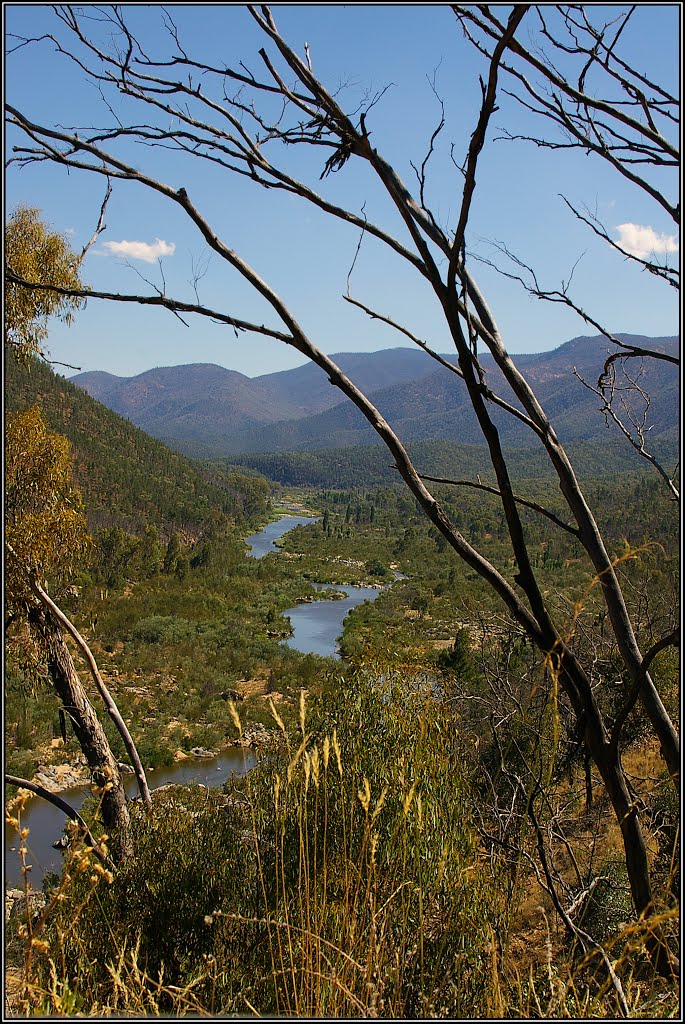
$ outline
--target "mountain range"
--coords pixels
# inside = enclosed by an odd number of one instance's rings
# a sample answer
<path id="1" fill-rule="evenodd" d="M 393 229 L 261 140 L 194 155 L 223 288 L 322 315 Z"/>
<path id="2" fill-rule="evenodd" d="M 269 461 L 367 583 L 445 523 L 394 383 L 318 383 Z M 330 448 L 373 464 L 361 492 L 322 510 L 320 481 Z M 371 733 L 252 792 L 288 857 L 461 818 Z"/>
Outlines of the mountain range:
<path id="1" fill-rule="evenodd" d="M 252 378 L 217 365 L 200 364 L 155 368 L 129 379 L 100 371 L 80 373 L 70 381 L 141 429 L 190 456 L 204 458 L 263 452 L 306 451 L 374 444 L 379 439 L 360 412 L 334 387 L 321 369 L 310 363 L 294 369 Z M 331 358 L 376 405 L 404 441 L 449 440 L 471 445 L 483 442 L 463 381 L 416 349 L 398 348 L 369 353 L 341 353 Z M 581 381 L 594 386 L 613 347 L 603 336 L 581 336 L 550 351 L 513 356 L 564 442 L 593 440 L 608 436 L 598 397 Z M 676 442 L 679 430 L 679 367 L 667 361 L 631 359 L 625 367 L 649 398 L 650 437 Z M 534 437 L 518 419 L 492 406 L 492 415 L 505 442 L 521 448 L 533 443 Z M 618 339 L 654 351 L 678 355 L 679 338 L 620 334 Z M 488 386 L 513 404 L 517 404 L 490 355 L 481 358 Z M 633 411 L 641 417 L 644 402 L 633 389 L 631 399 Z M 455 353 L 443 357 L 456 364 Z"/>

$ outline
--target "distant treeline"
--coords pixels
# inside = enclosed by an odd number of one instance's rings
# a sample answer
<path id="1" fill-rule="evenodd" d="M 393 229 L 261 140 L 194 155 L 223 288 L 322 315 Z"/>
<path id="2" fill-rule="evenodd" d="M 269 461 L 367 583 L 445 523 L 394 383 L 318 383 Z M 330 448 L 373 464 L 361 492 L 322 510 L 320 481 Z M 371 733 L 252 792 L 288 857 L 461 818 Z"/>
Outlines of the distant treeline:
<path id="1" fill-rule="evenodd" d="M 232 463 L 248 467 L 285 486 L 340 488 L 386 486 L 402 482 L 386 447 L 377 445 L 298 452 L 259 453 L 233 456 Z M 410 444 L 408 448 L 418 471 L 423 475 L 455 479 L 480 477 L 483 482 L 495 482 L 486 448 L 482 445 L 460 444 L 448 441 L 425 441 Z M 566 447 L 579 476 L 586 479 L 611 478 L 624 473 L 649 471 L 648 465 L 629 444 L 607 438 L 606 442 L 600 441 L 575 442 Z M 555 474 L 545 453 L 528 448 L 508 450 L 507 457 L 510 473 L 513 479 L 549 479 Z M 653 450 L 670 467 L 676 463 L 678 456 L 677 445 L 666 442 L 654 443 Z"/>

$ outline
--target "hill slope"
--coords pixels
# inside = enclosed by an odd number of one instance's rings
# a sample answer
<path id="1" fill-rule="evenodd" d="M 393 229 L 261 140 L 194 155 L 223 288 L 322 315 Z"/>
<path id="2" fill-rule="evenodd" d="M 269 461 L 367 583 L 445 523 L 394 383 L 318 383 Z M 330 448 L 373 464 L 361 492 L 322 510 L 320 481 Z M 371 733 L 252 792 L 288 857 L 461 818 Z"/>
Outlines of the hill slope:
<path id="1" fill-rule="evenodd" d="M 404 486 L 388 452 L 382 445 L 366 445 L 357 447 L 303 451 L 246 454 L 233 457 L 238 465 L 249 467 L 286 486 L 317 487 L 330 489 L 396 485 Z M 450 479 L 475 479 L 478 475 L 484 483 L 497 485 L 485 445 L 468 445 L 447 441 L 433 440 L 412 442 L 407 448 L 420 474 Z M 606 439 L 574 442 L 565 447 L 581 480 L 611 478 L 631 473 L 650 473 L 648 465 L 629 444 L 620 439 L 613 441 Z M 507 452 L 507 463 L 511 478 L 516 482 L 552 478 L 555 472 L 542 449 L 510 448 Z M 669 470 L 678 463 L 678 444 L 672 441 L 656 441 L 651 450 Z"/>
<path id="2" fill-rule="evenodd" d="M 359 411 L 340 395 L 317 366 L 311 365 L 251 379 L 218 366 L 196 364 L 152 370 L 133 378 L 118 378 L 102 373 L 78 374 L 72 381 L 170 445 L 195 457 L 214 457 L 245 453 L 325 449 L 374 444 L 378 438 Z M 394 349 L 371 353 L 343 353 L 332 357 L 360 388 L 367 393 L 405 441 L 442 439 L 474 445 L 483 442 L 463 382 L 415 349 Z M 610 347 L 603 337 L 578 337 L 549 352 L 515 356 L 564 442 L 607 438 L 598 398 L 583 386 L 574 371 L 591 384 L 597 380 Z M 640 379 L 652 400 L 650 416 L 653 437 L 676 439 L 678 430 L 679 380 L 677 367 L 664 361 L 647 360 Z M 534 439 L 518 420 L 495 408 L 493 416 L 507 444 L 527 447 Z M 675 354 L 679 339 L 621 335 L 624 341 Z M 488 384 L 516 404 L 490 356 L 481 358 Z M 631 372 L 639 370 L 638 361 L 631 362 Z"/>
<path id="3" fill-rule="evenodd" d="M 607 432 L 598 397 L 582 384 L 574 370 L 588 383 L 595 384 L 606 359 L 607 345 L 602 338 L 578 338 L 551 352 L 515 357 L 564 442 L 607 439 Z M 373 393 L 373 401 L 403 441 L 446 440 L 464 444 L 482 444 L 482 437 L 463 382 L 442 368 L 427 375 Z M 359 411 L 348 401 L 326 411 L 306 418 L 242 431 L 225 439 L 225 454 L 285 451 L 300 451 L 377 444 L 380 440 Z M 660 360 L 645 360 L 639 381 L 651 398 L 649 416 L 652 437 L 677 438 L 679 406 L 679 374 L 676 365 Z M 534 435 L 516 418 L 492 406 L 491 415 L 507 445 L 524 448 L 534 443 Z M 520 406 L 490 358 L 482 358 L 487 383 L 514 406 Z M 677 352 L 677 339 L 639 339 L 634 342 L 671 353 Z M 643 409 L 639 398 L 632 406 L 639 416 Z M 637 361 L 632 361 L 631 372 L 638 371 Z M 618 431 L 613 427 L 609 436 L 618 438 Z"/>
<path id="4" fill-rule="evenodd" d="M 196 464 L 131 424 L 42 363 L 35 361 L 25 368 L 8 356 L 5 368 L 5 389 L 6 411 L 10 413 L 38 404 L 49 427 L 71 440 L 74 456 L 74 476 L 83 496 L 90 527 L 117 526 L 136 533 L 148 524 L 154 524 L 164 538 L 175 530 L 197 537 L 212 521 L 222 517 L 239 520 L 263 511 L 268 490 L 267 482 L 259 476 L 227 467 L 222 471 Z"/>

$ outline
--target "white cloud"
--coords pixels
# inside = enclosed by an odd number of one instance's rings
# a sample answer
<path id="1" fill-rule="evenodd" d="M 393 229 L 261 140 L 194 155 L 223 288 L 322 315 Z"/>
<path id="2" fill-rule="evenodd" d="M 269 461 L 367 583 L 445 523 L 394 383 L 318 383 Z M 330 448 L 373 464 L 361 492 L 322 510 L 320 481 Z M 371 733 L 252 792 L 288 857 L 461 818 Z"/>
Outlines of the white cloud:
<path id="1" fill-rule="evenodd" d="M 173 255 L 175 251 L 175 243 L 157 239 L 152 243 L 137 241 L 107 241 L 103 243 L 104 248 L 112 254 L 126 258 L 139 260 L 150 263 L 155 263 L 159 257 Z"/>
<path id="2" fill-rule="evenodd" d="M 625 250 L 633 255 L 643 259 L 655 254 L 664 254 L 677 252 L 679 248 L 679 243 L 676 235 L 657 234 L 652 227 L 627 223 L 616 226 L 619 233 L 618 244 Z"/>

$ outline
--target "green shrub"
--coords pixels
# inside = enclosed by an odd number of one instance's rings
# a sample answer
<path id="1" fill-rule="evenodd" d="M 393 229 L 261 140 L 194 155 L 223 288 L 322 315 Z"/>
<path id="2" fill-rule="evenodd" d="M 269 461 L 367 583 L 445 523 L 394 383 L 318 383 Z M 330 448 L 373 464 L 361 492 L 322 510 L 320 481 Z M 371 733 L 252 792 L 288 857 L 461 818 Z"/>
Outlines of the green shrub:
<path id="1" fill-rule="evenodd" d="M 79 1003 L 123 1010 L 137 1003 L 122 981 L 125 967 L 161 1011 L 172 1004 L 171 988 L 192 991 L 211 1012 L 241 1013 L 254 1006 L 260 1014 L 300 1016 L 467 1016 L 487 1011 L 488 950 L 499 912 L 491 872 L 482 869 L 468 808 L 468 784 L 455 767 L 456 739 L 442 706 L 415 687 L 385 677 L 350 680 L 315 706 L 308 721 L 301 706 L 299 725 L 290 740 L 244 779 L 233 780 L 229 796 L 201 788 L 171 787 L 157 795 L 149 817 L 138 803 L 131 806 L 135 854 L 117 869 L 111 885 L 93 883 L 89 871 L 74 875 L 48 924 L 46 939 L 61 959 L 60 974 Z M 42 956 L 43 983 L 49 984 L 49 960 Z"/>
<path id="2" fill-rule="evenodd" d="M 121 951 L 138 947 L 137 962 L 153 980 L 162 972 L 167 985 L 182 983 L 214 949 L 218 932 L 205 922 L 219 909 L 237 909 L 254 915 L 255 902 L 243 902 L 250 891 L 250 872 L 254 873 L 248 846 L 241 838 L 242 819 L 224 805 L 224 799 L 217 790 L 173 786 L 157 794 L 149 816 L 140 804 L 131 806 L 136 853 L 118 868 L 110 885 L 93 883 L 87 871 L 75 875 L 49 923 L 46 937 L 61 954 L 64 971 L 74 991 L 87 991 L 98 1000 L 115 998 L 116 987 L 107 966 L 115 964 Z"/>
<path id="3" fill-rule="evenodd" d="M 169 766 L 174 762 L 174 754 L 167 736 L 149 729 L 136 741 L 138 753 L 144 766 L 154 768 Z"/>
<path id="4" fill-rule="evenodd" d="M 197 634 L 197 625 L 189 620 L 175 616 L 154 615 L 140 620 L 130 630 L 129 639 L 132 643 L 141 644 L 153 644 L 178 643 L 189 640 Z"/>
<path id="5" fill-rule="evenodd" d="M 603 943 L 619 932 L 622 926 L 633 919 L 634 913 L 630 888 L 625 863 L 619 860 L 607 860 L 600 864 L 596 872 L 597 881 L 584 907 L 580 923 L 583 929 L 589 933 L 596 941 Z"/>

